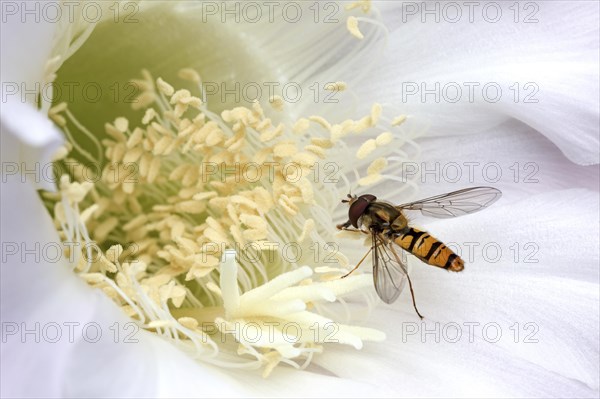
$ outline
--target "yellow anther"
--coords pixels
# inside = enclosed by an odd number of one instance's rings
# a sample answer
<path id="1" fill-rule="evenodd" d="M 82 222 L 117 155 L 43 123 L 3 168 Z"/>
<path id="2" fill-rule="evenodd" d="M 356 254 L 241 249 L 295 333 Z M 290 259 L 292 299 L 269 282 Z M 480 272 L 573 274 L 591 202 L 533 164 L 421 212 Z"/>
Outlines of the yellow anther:
<path id="1" fill-rule="evenodd" d="M 348 31 L 354 36 L 359 39 L 363 39 L 364 37 L 358 26 L 358 22 L 357 18 L 353 16 L 349 16 L 347 20 L 346 26 Z"/>

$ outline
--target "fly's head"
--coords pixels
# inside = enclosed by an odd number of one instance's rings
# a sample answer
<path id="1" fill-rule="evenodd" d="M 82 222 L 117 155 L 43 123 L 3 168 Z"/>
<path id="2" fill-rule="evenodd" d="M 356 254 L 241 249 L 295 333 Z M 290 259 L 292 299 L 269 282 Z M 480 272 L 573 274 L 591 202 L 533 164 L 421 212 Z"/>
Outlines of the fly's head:
<path id="1" fill-rule="evenodd" d="M 377 199 L 374 195 L 368 194 L 364 194 L 358 197 L 354 195 L 348 194 L 348 199 L 342 200 L 342 202 L 349 204 L 349 220 L 354 227 L 358 229 L 359 220 L 363 215 L 366 211 L 369 204 Z"/>

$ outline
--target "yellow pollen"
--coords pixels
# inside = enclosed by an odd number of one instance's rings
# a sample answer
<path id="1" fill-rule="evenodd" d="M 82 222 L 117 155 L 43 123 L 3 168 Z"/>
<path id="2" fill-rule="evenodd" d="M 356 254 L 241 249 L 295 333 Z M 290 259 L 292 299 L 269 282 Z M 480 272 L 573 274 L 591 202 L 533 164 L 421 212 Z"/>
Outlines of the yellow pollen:
<path id="1" fill-rule="evenodd" d="M 165 82 L 162 78 L 159 77 L 156 82 L 157 86 L 161 93 L 162 93 L 167 96 L 171 96 L 173 95 L 175 91 L 173 87 L 169 84 Z"/>
<path id="2" fill-rule="evenodd" d="M 310 153 L 306 152 L 302 152 L 295 154 L 292 158 L 292 162 L 304 167 L 309 168 L 313 168 L 317 160 L 316 156 Z"/>
<path id="3" fill-rule="evenodd" d="M 283 143 L 275 145 L 273 149 L 273 155 L 280 158 L 289 157 L 293 155 L 298 151 L 297 148 L 296 144 L 292 142 L 283 142 Z"/>
<path id="4" fill-rule="evenodd" d="M 191 97 L 191 93 L 188 90 L 184 89 L 180 89 L 172 94 L 170 100 L 170 104 L 176 104 L 181 101 Z"/>
<path id="5" fill-rule="evenodd" d="M 123 157 L 123 163 L 126 164 L 130 164 L 136 162 L 144 153 L 144 152 L 143 148 L 139 147 L 135 147 L 126 152 L 124 156 Z"/>
<path id="6" fill-rule="evenodd" d="M 278 111 L 283 111 L 285 103 L 282 97 L 278 95 L 275 95 L 269 99 L 269 102 L 273 108 L 274 109 Z"/>
<path id="7" fill-rule="evenodd" d="M 143 215 L 139 215 L 133 219 L 123 226 L 123 230 L 127 231 L 132 230 L 133 230 L 140 227 L 146 223 L 148 219 L 146 215 L 142 214 Z"/>
<path id="8" fill-rule="evenodd" d="M 201 79 L 199 74 L 194 69 L 188 68 L 184 68 L 179 71 L 178 76 L 183 79 L 186 80 L 190 81 L 194 83 L 199 84 L 201 83 Z"/>
<path id="9" fill-rule="evenodd" d="M 124 133 L 128 130 L 129 122 L 126 118 L 122 117 L 120 117 L 115 120 L 115 128 L 120 131 L 118 132 Z"/>
<path id="10" fill-rule="evenodd" d="M 66 102 L 62 102 L 54 106 L 48 111 L 49 115 L 56 114 L 63 112 L 67 110 L 67 104 Z"/>
<path id="11" fill-rule="evenodd" d="M 348 31 L 355 37 L 359 39 L 363 39 L 364 37 L 358 26 L 358 22 L 357 18 L 353 16 L 348 16 L 346 26 Z"/>
<path id="12" fill-rule="evenodd" d="M 108 135 L 109 135 L 118 142 L 126 142 L 127 138 L 123 132 L 123 131 L 115 127 L 114 125 L 108 123 L 106 124 L 105 125 L 105 130 Z"/>
<path id="13" fill-rule="evenodd" d="M 284 126 L 285 125 L 281 124 L 275 128 L 271 128 L 267 131 L 266 128 L 260 136 L 260 140 L 263 142 L 267 142 L 272 140 L 282 135 L 284 131 Z"/>
<path id="14" fill-rule="evenodd" d="M 298 213 L 299 210 L 297 206 L 293 203 L 291 199 L 284 194 L 279 198 L 278 203 L 283 209 L 291 215 L 294 216 Z"/>
<path id="15" fill-rule="evenodd" d="M 66 118 L 59 114 L 55 113 L 50 113 L 49 116 L 52 121 L 56 123 L 59 127 L 63 127 L 63 128 L 67 125 L 67 121 Z"/>
<path id="16" fill-rule="evenodd" d="M 63 145 L 59 147 L 53 155 L 52 157 L 52 161 L 55 162 L 64 159 L 68 154 L 70 150 L 64 145 Z"/>
<path id="17" fill-rule="evenodd" d="M 105 292 L 127 315 L 143 323 L 144 328 L 170 339 L 177 344 L 197 348 L 200 356 L 235 355 L 234 351 L 202 331 L 201 324 L 221 319 L 229 323 L 256 322 L 260 329 L 270 320 L 299 321 L 304 330 L 326 319 L 318 313 L 318 302 L 331 302 L 348 293 L 373 285 L 371 279 L 337 279 L 350 262 L 341 252 L 326 247 L 315 258 L 303 256 L 301 262 L 289 262 L 281 248 L 292 240 L 304 250 L 333 240 L 334 224 L 329 216 L 339 203 L 337 183 L 326 179 L 341 177 L 342 183 L 357 170 L 365 170 L 373 150 L 389 146 L 394 136 L 377 125 L 382 111 L 381 106 L 373 106 L 369 115 L 357 120 L 347 119 L 334 124 L 317 115 L 290 121 L 289 115 L 273 113 L 287 110 L 282 97 L 274 96 L 265 109 L 257 100 L 250 107 L 236 106 L 216 114 L 202 99 L 201 76 L 193 69 L 181 69 L 178 76 L 199 86 L 194 89 L 179 89 L 143 70 L 143 79 L 134 80 L 141 90 L 133 105 L 140 115 L 128 119 L 120 116 L 104 126 L 105 134 L 87 136 L 98 146 L 85 157 L 102 165 L 100 179 L 92 183 L 84 180 L 91 169 L 77 160 L 84 153 L 74 142 L 60 149 L 56 157 L 57 162 L 76 162 L 72 175 L 61 177 L 59 195 L 42 195 L 64 240 L 84 242 L 96 241 L 103 250 L 91 263 L 80 257 L 73 266 L 90 285 Z M 266 375 L 280 362 L 298 366 L 325 347 L 307 335 L 306 341 L 290 344 L 281 339 L 273 346 L 246 342 L 235 336 L 246 361 L 264 365 Z M 363 339 L 377 339 L 378 334 L 340 324 L 339 343 L 360 347 Z M 376 182 L 388 164 L 383 156 L 370 164 L 359 184 Z M 347 134 L 365 132 L 371 136 L 356 153 L 360 161 L 347 159 L 357 148 L 340 141 Z M 246 244 L 255 261 L 237 255 L 234 273 L 221 256 Z M 64 103 L 49 110 L 49 116 L 69 129 L 73 120 Z M 314 276 L 311 270 L 325 259 L 336 264 Z M 338 81 L 327 85 L 326 90 L 346 91 L 347 83 Z M 340 176 L 331 175 L 331 170 L 319 168 L 321 162 L 339 167 Z"/>
<path id="18" fill-rule="evenodd" d="M 377 138 L 375 139 L 377 146 L 385 146 L 392 142 L 393 140 L 393 135 L 389 132 L 384 132 L 377 136 Z"/>
<path id="19" fill-rule="evenodd" d="M 324 138 L 311 138 L 311 143 L 324 149 L 329 149 L 333 147 L 333 142 L 332 144 L 331 140 Z"/>
<path id="20" fill-rule="evenodd" d="M 300 118 L 302 119 L 297 120 L 292 129 L 293 133 L 298 135 L 303 133 L 307 131 L 310 125 L 310 121 L 309 120 L 305 118 Z"/>
<path id="21" fill-rule="evenodd" d="M 405 120 L 408 118 L 404 115 L 401 115 L 394 118 L 391 123 L 392 126 L 398 126 L 405 122 Z"/>
<path id="22" fill-rule="evenodd" d="M 377 124 L 382 113 L 382 107 L 380 104 L 376 103 L 372 105 L 371 112 L 371 126 L 375 126 Z"/>
<path id="23" fill-rule="evenodd" d="M 322 147 L 317 145 L 308 145 L 304 147 L 305 150 L 310 152 L 316 155 L 321 159 L 325 159 L 327 155 L 327 151 Z"/>
<path id="24" fill-rule="evenodd" d="M 320 125 L 329 132 L 331 129 L 331 124 L 324 118 L 320 116 L 310 116 L 308 119 L 311 121 L 316 123 Z"/>
<path id="25" fill-rule="evenodd" d="M 367 170 L 368 175 L 377 174 L 381 172 L 387 165 L 388 163 L 386 158 L 382 157 L 380 157 L 373 161 L 370 165 Z"/>
<path id="26" fill-rule="evenodd" d="M 347 85 L 346 82 L 340 81 L 336 81 L 338 82 L 328 83 L 329 84 L 325 85 L 325 88 L 326 90 L 338 92 L 339 91 L 343 91 L 347 89 Z"/>
<path id="27" fill-rule="evenodd" d="M 151 105 L 156 101 L 157 97 L 158 96 L 154 93 L 149 91 L 143 91 L 142 94 L 137 97 L 136 96 L 136 101 L 132 104 L 132 108 L 135 110 L 145 109 Z"/>
<path id="28" fill-rule="evenodd" d="M 218 195 L 216 192 L 212 191 L 208 192 L 204 192 L 196 194 L 193 197 L 193 199 L 199 201 L 203 201 L 212 198 L 216 197 Z"/>
<path id="29" fill-rule="evenodd" d="M 206 209 L 206 204 L 203 202 L 193 200 L 191 201 L 184 201 L 179 203 L 175 205 L 175 211 L 193 214 L 199 214 L 203 213 Z"/>
<path id="30" fill-rule="evenodd" d="M 355 156 L 359 159 L 363 159 L 370 155 L 377 147 L 377 145 L 376 140 L 372 139 L 368 139 L 368 140 L 364 142 L 358 150 Z"/>
<path id="31" fill-rule="evenodd" d="M 127 148 L 131 149 L 132 148 L 136 146 L 142 142 L 143 138 L 144 131 L 143 130 L 139 128 L 135 128 L 133 132 L 128 139 L 126 144 Z"/>
<path id="32" fill-rule="evenodd" d="M 371 7 L 371 0 L 359 0 L 346 5 L 345 8 L 347 10 L 351 10 L 360 7 L 362 12 L 366 14 L 370 11 Z"/>

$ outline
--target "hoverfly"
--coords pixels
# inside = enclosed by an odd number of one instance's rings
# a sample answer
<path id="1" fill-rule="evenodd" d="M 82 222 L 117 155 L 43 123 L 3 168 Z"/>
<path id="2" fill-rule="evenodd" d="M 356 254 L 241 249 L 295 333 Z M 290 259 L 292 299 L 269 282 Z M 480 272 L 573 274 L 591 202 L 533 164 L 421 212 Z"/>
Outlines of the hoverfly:
<path id="1" fill-rule="evenodd" d="M 418 210 L 424 215 L 439 218 L 449 218 L 477 212 L 487 207 L 500 198 L 502 192 L 492 187 L 475 187 L 460 190 L 396 206 L 384 201 L 378 201 L 373 194 L 364 194 L 358 197 L 348 194 L 348 198 L 341 202 L 349 204 L 348 221 L 337 226 L 338 229 L 365 233 L 371 235 L 372 245 L 367 253 L 345 277 L 354 272 L 371 252 L 372 254 L 374 284 L 377 294 L 387 304 L 393 303 L 400 295 L 408 281 L 414 309 L 419 317 L 423 318 L 416 306 L 413 287 L 405 264 L 395 250 L 395 245 L 414 255 L 425 263 L 451 271 L 458 272 L 464 270 L 464 261 L 444 244 L 426 232 L 410 226 L 403 211 Z"/>

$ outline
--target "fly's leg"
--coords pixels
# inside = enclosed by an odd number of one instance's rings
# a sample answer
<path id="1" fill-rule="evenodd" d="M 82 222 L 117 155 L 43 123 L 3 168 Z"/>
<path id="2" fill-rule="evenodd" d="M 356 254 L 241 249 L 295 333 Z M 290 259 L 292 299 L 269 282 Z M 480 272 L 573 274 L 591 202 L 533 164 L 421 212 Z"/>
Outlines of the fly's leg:
<path id="1" fill-rule="evenodd" d="M 347 229 L 351 224 L 350 220 L 349 220 L 345 222 L 346 223 L 336 225 L 336 228 L 340 230 L 347 230 Z"/>
<path id="2" fill-rule="evenodd" d="M 343 224 L 336 225 L 337 229 L 345 231 L 356 232 L 358 232 L 368 234 L 368 233 L 363 230 L 359 229 L 351 228 L 348 227 L 351 225 L 351 222 L 349 221 Z"/>
<path id="3" fill-rule="evenodd" d="M 408 274 L 407 275 L 408 281 L 412 299 L 413 306 L 417 314 L 420 317 L 421 321 L 424 317 L 422 316 L 417 308 L 415 299 L 414 292 L 411 280 Z"/>
<path id="4" fill-rule="evenodd" d="M 424 318 L 420 313 L 416 305 L 416 302 L 412 282 L 409 275 L 407 270 L 404 270 L 405 273 L 408 280 L 410 290 L 412 299 L 413 306 L 418 316 L 422 319 Z M 399 257 L 393 247 L 390 247 L 391 250 L 394 256 L 400 265 L 402 265 L 401 261 L 400 261 Z"/>
<path id="5" fill-rule="evenodd" d="M 340 230 L 352 232 L 357 232 L 367 234 L 369 234 L 363 230 L 359 229 L 351 228 L 344 228 Z"/>
<path id="6" fill-rule="evenodd" d="M 358 268 L 366 258 L 371 252 L 373 248 L 372 246 L 363 257 L 353 269 L 349 272 L 340 278 L 344 278 L 348 276 L 356 270 L 358 269 Z"/>

